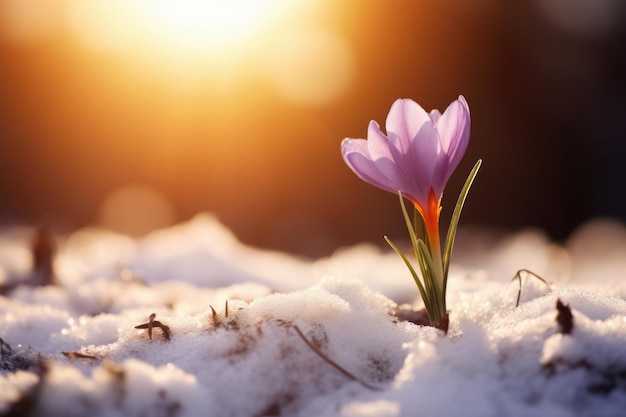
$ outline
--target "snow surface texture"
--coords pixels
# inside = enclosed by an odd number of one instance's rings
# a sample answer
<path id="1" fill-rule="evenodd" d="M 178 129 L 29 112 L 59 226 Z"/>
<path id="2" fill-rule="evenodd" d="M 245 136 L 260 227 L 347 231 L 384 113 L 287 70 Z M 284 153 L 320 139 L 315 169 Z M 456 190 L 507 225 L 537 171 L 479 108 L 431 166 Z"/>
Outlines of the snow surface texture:
<path id="1" fill-rule="evenodd" d="M 71 416 L 481 416 L 624 416 L 626 410 L 626 229 L 618 223 L 598 220 L 580 229 L 563 247 L 550 243 L 540 231 L 528 230 L 508 237 L 470 230 L 460 231 L 447 292 L 451 320 L 449 334 L 397 320 L 392 313 L 398 302 L 409 302 L 421 308 L 416 287 L 397 255 L 365 245 L 340 250 L 331 257 L 313 261 L 244 246 L 212 216 L 204 214 L 186 223 L 137 240 L 100 230 L 82 230 L 61 241 L 55 266 L 60 286 L 18 285 L 31 279 L 29 243 L 31 230 L 11 230 L 0 233 L 0 284 L 9 289 L 0 298 L 0 336 L 4 342 L 0 362 L 0 415 Z M 556 322 L 556 299 L 570 306 L 575 326 L 569 335 Z M 526 268 L 551 281 L 549 286 L 526 273 L 511 281 L 518 269 Z M 347 376 L 317 354 L 316 350 L 348 372 Z M 152 339 L 146 327 L 153 312 Z M 514 304 L 522 282 L 519 307 Z"/>

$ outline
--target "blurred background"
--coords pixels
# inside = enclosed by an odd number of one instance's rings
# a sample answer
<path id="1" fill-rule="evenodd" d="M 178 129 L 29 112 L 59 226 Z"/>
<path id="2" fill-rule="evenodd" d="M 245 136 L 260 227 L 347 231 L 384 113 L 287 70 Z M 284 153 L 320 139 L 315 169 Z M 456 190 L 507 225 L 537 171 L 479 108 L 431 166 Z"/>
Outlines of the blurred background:
<path id="1" fill-rule="evenodd" d="M 467 98 L 472 114 L 472 137 L 467 154 L 448 185 L 443 211 L 444 227 L 467 174 L 478 157 L 485 161 L 463 213 L 462 224 L 513 230 L 529 226 L 541 227 L 555 240 L 565 239 L 583 221 L 603 215 L 626 220 L 626 8 L 623 0 L 352 0 L 0 0 L 0 223 L 5 224 L 48 225 L 61 234 L 93 223 L 138 236 L 151 230 L 184 221 L 205 210 L 213 213 L 245 243 L 315 257 L 329 254 L 339 247 L 365 241 L 383 245 L 382 235 L 405 236 L 397 198 L 360 181 L 342 162 L 339 147 L 343 137 L 364 137 L 371 118 L 383 125 L 391 103 L 401 97 L 414 99 L 427 109 L 443 109 L 461 93 Z"/>

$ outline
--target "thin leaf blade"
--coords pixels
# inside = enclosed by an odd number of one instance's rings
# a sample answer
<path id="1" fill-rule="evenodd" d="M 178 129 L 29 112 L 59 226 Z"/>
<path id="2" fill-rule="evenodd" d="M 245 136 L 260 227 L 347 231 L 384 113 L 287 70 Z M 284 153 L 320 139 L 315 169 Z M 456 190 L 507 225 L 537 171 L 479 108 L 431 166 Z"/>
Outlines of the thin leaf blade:
<path id="1" fill-rule="evenodd" d="M 443 267 L 444 267 L 443 276 L 444 280 L 443 287 L 444 294 L 447 286 L 447 279 L 452 250 L 453 248 L 457 229 L 462 209 L 472 184 L 482 164 L 482 160 L 480 158 L 476 163 L 468 176 L 459 196 L 451 219 L 446 238 L 444 254 Z"/>

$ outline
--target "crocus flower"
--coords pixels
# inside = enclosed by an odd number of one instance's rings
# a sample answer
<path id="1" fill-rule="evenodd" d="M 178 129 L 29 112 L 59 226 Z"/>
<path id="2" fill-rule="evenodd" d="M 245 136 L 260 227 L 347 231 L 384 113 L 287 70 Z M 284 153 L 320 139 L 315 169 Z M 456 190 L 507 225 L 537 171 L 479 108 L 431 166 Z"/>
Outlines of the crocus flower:
<path id="1" fill-rule="evenodd" d="M 430 234 L 438 223 L 440 201 L 446 184 L 467 149 L 470 135 L 470 114 L 468 104 L 463 96 L 459 96 L 442 114 L 435 109 L 428 113 L 418 104 L 411 99 L 398 99 L 393 103 L 386 120 L 386 136 L 381 130 L 378 123 L 372 120 L 369 125 L 367 139 L 344 139 L 341 145 L 342 154 L 345 162 L 359 178 L 373 185 L 396 194 L 400 192 L 413 203 L 422 215 Z"/>
<path id="2" fill-rule="evenodd" d="M 462 95 L 441 114 L 437 109 L 427 113 L 419 104 L 409 99 L 396 99 L 389 112 L 386 122 L 386 134 L 382 132 L 377 122 L 371 120 L 368 130 L 367 139 L 344 139 L 341 145 L 342 154 L 346 163 L 359 178 L 377 187 L 400 195 L 400 200 L 414 250 L 422 272 L 421 281 L 405 255 L 386 237 L 387 241 L 406 263 L 418 286 L 432 325 L 447 332 L 448 316 L 445 297 L 449 262 L 460 212 L 472 182 L 481 164 L 480 159 L 470 174 L 457 203 L 448 232 L 444 256 L 442 258 L 439 230 L 440 203 L 446 184 L 462 158 L 467 148 L 470 135 L 470 119 L 469 106 Z M 416 237 L 415 223 L 411 224 L 402 197 L 409 199 L 417 210 L 425 226 L 425 236 Z"/>

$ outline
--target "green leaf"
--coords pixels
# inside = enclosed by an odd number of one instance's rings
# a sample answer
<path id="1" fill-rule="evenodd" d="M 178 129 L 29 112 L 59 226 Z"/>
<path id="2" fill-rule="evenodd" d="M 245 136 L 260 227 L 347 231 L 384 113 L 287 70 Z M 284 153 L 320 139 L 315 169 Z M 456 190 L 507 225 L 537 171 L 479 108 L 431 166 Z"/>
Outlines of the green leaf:
<path id="1" fill-rule="evenodd" d="M 409 233 L 411 242 L 414 252 L 414 253 L 417 258 L 417 239 L 413 224 L 408 214 L 405 204 L 404 199 L 401 192 L 397 193 L 399 194 L 400 203 L 405 223 Z"/>
<path id="2" fill-rule="evenodd" d="M 452 216 L 447 234 L 444 253 L 443 268 L 444 266 L 443 275 L 443 291 L 445 295 L 447 284 L 447 279 L 451 254 L 454 244 L 457 228 L 461 213 L 463 207 L 471 186 L 475 178 L 482 163 L 482 159 L 479 159 L 474 166 L 469 175 L 462 189 L 458 199 Z"/>
<path id="3" fill-rule="evenodd" d="M 436 274 L 433 259 L 424 241 L 418 239 L 418 261 L 424 280 L 424 285 L 432 300 L 433 300 L 431 309 L 427 309 L 431 321 L 437 317 L 440 311 L 445 305 L 439 285 L 437 283 L 437 277 L 432 275 Z"/>
<path id="4" fill-rule="evenodd" d="M 413 221 L 413 227 L 415 235 L 419 238 L 423 239 L 425 243 L 429 246 L 428 235 L 426 231 L 426 227 L 425 222 L 423 218 L 418 209 L 414 206 Z"/>
<path id="5" fill-rule="evenodd" d="M 402 259 L 408 268 L 412 276 L 418 287 L 421 296 L 425 304 L 426 305 L 430 304 L 429 297 L 424 287 L 411 263 L 401 250 L 386 236 L 383 237 L 390 246 Z"/>

